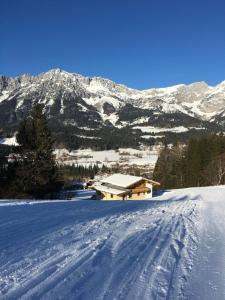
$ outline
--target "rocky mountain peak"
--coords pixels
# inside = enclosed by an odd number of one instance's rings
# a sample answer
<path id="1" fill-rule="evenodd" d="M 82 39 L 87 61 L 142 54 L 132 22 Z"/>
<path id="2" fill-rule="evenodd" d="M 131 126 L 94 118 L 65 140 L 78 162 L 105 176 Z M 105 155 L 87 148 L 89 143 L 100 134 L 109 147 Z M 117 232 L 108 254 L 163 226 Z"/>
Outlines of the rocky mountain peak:
<path id="1" fill-rule="evenodd" d="M 38 102 L 44 104 L 48 113 L 53 117 L 62 118 L 65 124 L 83 124 L 87 123 L 88 126 L 97 126 L 96 122 L 103 125 L 106 120 L 119 128 L 134 124 L 140 124 L 144 119 L 145 125 L 151 121 L 149 116 L 155 120 L 162 118 L 162 116 L 170 114 L 181 114 L 192 118 L 196 118 L 200 121 L 205 120 L 214 122 L 215 119 L 218 122 L 217 114 L 221 118 L 225 117 L 225 81 L 215 87 L 210 87 L 204 82 L 197 82 L 187 85 L 183 84 L 162 88 L 156 88 L 144 90 L 137 90 L 126 87 L 126 86 L 101 77 L 86 77 L 79 74 L 67 72 L 61 69 L 52 69 L 36 76 L 24 75 L 17 77 L 12 77 L 0 76 L 0 110 L 4 111 L 7 116 L 4 116 L 5 122 L 11 122 L 19 115 L 29 110 L 33 104 Z M 157 121 L 160 125 L 162 121 Z M 143 119 L 138 120 L 139 116 Z M 183 123 L 179 120 L 179 124 Z"/>

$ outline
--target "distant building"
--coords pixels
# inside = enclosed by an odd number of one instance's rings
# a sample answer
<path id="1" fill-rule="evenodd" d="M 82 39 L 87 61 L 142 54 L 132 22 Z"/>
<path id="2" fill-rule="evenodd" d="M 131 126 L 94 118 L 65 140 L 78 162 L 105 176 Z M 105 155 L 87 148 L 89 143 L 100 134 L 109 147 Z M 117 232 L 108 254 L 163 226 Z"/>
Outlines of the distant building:
<path id="1" fill-rule="evenodd" d="M 160 185 L 158 182 L 141 177 L 127 175 L 121 174 L 114 174 L 94 184 L 92 187 L 100 193 L 103 200 L 142 200 L 152 198 L 153 192 L 153 186 Z"/>

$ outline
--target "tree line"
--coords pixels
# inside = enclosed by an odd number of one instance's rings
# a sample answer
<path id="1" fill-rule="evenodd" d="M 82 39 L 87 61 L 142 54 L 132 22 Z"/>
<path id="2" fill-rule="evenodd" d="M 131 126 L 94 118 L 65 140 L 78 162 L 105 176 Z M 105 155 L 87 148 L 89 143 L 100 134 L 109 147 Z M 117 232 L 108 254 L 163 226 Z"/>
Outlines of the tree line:
<path id="1" fill-rule="evenodd" d="M 100 172 L 109 172 L 109 170 L 104 164 L 101 167 L 96 164 L 94 165 L 86 166 L 71 164 L 73 165 L 63 165 L 59 166 L 59 171 L 64 181 L 79 180 L 81 181 L 89 179 L 94 179 L 95 175 Z"/>
<path id="2" fill-rule="evenodd" d="M 162 149 L 157 161 L 153 174 L 153 178 L 161 183 L 161 188 L 171 188 L 194 187 L 225 184 L 225 136 L 222 134 L 209 134 L 211 135 L 190 139 L 186 146 L 176 142 L 171 148 L 167 145 Z"/>

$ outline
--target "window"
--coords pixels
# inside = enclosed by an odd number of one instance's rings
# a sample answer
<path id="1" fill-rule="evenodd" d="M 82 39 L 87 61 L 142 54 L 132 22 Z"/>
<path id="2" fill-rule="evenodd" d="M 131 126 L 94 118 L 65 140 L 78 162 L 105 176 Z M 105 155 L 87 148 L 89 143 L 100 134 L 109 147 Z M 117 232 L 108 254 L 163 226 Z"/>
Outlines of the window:
<path id="1" fill-rule="evenodd" d="M 113 196 L 115 195 L 111 194 L 111 198 L 113 198 Z"/>
<path id="2" fill-rule="evenodd" d="M 137 195 L 140 196 L 140 192 L 138 192 Z"/>
<path id="3" fill-rule="evenodd" d="M 150 194 L 151 193 L 151 189 L 149 189 L 147 193 Z"/>

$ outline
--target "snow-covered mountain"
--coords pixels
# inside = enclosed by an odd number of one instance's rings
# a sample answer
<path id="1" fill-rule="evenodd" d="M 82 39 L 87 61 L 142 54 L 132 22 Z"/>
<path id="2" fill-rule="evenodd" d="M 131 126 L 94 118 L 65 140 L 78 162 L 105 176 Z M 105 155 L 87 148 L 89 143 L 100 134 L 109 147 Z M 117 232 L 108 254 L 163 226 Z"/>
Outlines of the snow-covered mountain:
<path id="1" fill-rule="evenodd" d="M 217 128 L 225 125 L 225 81 L 214 87 L 209 86 L 204 82 L 199 82 L 188 85 L 181 84 L 172 87 L 164 88 L 141 90 L 136 90 L 100 77 L 85 77 L 75 73 L 71 73 L 58 69 L 54 69 L 36 76 L 24 75 L 15 78 L 2 76 L 0 78 L 0 129 L 14 131 L 19 120 L 25 116 L 30 110 L 33 104 L 38 103 L 42 103 L 45 107 L 46 112 L 52 125 L 67 127 L 78 130 L 80 129 L 88 131 L 95 129 L 98 130 L 106 126 L 110 126 L 116 129 L 128 127 L 143 134 L 143 138 L 160 133 L 161 137 L 163 132 L 186 132 L 194 128 L 197 130 L 213 126 Z"/>

